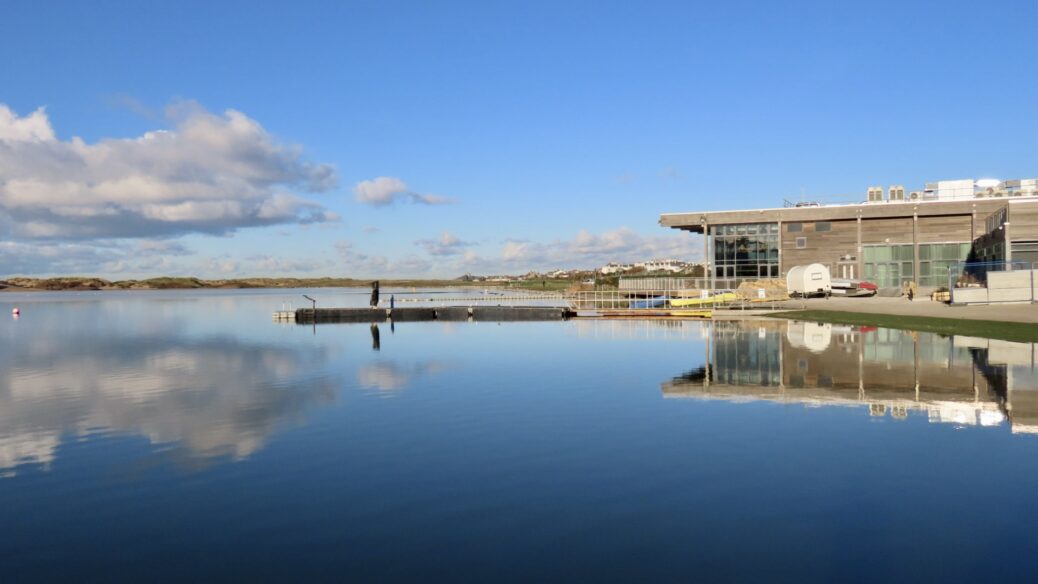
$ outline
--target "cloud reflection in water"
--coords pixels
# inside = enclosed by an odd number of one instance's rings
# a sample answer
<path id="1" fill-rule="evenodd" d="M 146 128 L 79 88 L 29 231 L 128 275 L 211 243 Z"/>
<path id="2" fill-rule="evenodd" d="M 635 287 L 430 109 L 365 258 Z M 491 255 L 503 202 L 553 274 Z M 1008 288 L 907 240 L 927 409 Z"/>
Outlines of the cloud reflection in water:
<path id="1" fill-rule="evenodd" d="M 241 342 L 236 339 L 213 337 L 195 340 L 174 336 L 144 335 L 88 338 L 48 335 L 48 342 L 25 342 L 0 359 L 0 472 L 10 476 L 19 465 L 35 464 L 50 468 L 64 440 L 105 433 L 138 435 L 195 464 L 220 458 L 243 459 L 256 452 L 281 425 L 302 420 L 307 408 L 335 400 L 336 390 L 326 378 L 313 374 L 328 360 L 324 350 L 303 351 L 285 347 Z"/>

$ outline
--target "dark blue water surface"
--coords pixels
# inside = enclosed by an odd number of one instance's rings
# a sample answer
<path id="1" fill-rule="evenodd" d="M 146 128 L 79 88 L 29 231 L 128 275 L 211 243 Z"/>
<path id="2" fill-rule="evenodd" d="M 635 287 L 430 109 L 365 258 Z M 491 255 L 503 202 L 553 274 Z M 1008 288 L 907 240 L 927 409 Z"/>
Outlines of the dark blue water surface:
<path id="1" fill-rule="evenodd" d="M 295 291 L 0 294 L 0 581 L 65 580 L 443 580 L 472 581 L 587 580 L 746 581 L 1033 580 L 1038 556 L 1038 391 L 1033 344 L 770 320 L 729 322 L 587 321 L 528 323 L 387 323 L 379 326 L 377 351 L 370 325 L 296 325 L 271 322 L 271 312 L 299 296 Z M 314 291 L 327 306 L 365 301 L 330 291 Z"/>

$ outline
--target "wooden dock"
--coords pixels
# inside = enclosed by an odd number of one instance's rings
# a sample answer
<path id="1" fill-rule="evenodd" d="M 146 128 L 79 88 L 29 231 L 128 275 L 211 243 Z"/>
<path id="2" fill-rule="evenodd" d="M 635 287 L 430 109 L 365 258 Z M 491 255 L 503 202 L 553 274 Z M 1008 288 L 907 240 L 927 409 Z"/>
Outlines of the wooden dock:
<path id="1" fill-rule="evenodd" d="M 288 315 L 291 311 L 281 311 L 274 313 L 274 320 L 292 320 L 301 324 L 324 323 L 376 323 L 391 320 L 395 322 L 444 321 L 484 321 L 488 322 L 541 321 L 563 320 L 576 315 L 568 309 L 560 307 L 512 306 L 450 306 L 448 307 L 398 307 L 393 309 L 349 308 L 301 308 Z"/>

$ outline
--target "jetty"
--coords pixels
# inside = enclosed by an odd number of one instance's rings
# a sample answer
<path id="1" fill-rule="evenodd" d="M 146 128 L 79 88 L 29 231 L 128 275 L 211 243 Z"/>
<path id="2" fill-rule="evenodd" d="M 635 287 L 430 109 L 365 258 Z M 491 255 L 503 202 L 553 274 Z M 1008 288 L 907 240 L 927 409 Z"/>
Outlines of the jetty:
<path id="1" fill-rule="evenodd" d="M 395 322 L 444 321 L 508 322 L 517 321 L 546 321 L 565 320 L 576 315 L 566 307 L 512 306 L 445 306 L 443 307 L 399 307 L 391 309 L 375 308 L 301 308 L 294 311 L 279 311 L 274 313 L 275 320 L 287 320 L 302 324 L 325 323 L 377 323 L 391 320 Z"/>
<path id="2" fill-rule="evenodd" d="M 511 294 L 491 293 L 482 295 L 398 298 L 394 307 L 348 307 L 284 309 L 273 313 L 273 320 L 281 322 L 295 322 L 300 324 L 444 321 L 506 322 L 511 321 L 553 321 L 577 318 L 642 319 L 706 319 L 722 317 L 724 313 L 757 314 L 776 307 L 775 299 L 749 299 L 731 292 L 706 294 L 683 291 L 636 291 L 609 290 L 560 293 Z"/>

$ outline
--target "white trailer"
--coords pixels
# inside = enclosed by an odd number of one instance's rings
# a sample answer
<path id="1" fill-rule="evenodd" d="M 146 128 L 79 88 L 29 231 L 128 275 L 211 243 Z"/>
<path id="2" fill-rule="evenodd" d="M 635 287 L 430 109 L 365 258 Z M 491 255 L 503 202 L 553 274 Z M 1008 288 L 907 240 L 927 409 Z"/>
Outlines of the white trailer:
<path id="1" fill-rule="evenodd" d="M 823 296 L 829 297 L 832 292 L 832 284 L 829 269 L 821 264 L 816 263 L 803 266 L 794 266 L 787 274 L 787 290 L 790 296 L 796 297 Z"/>

